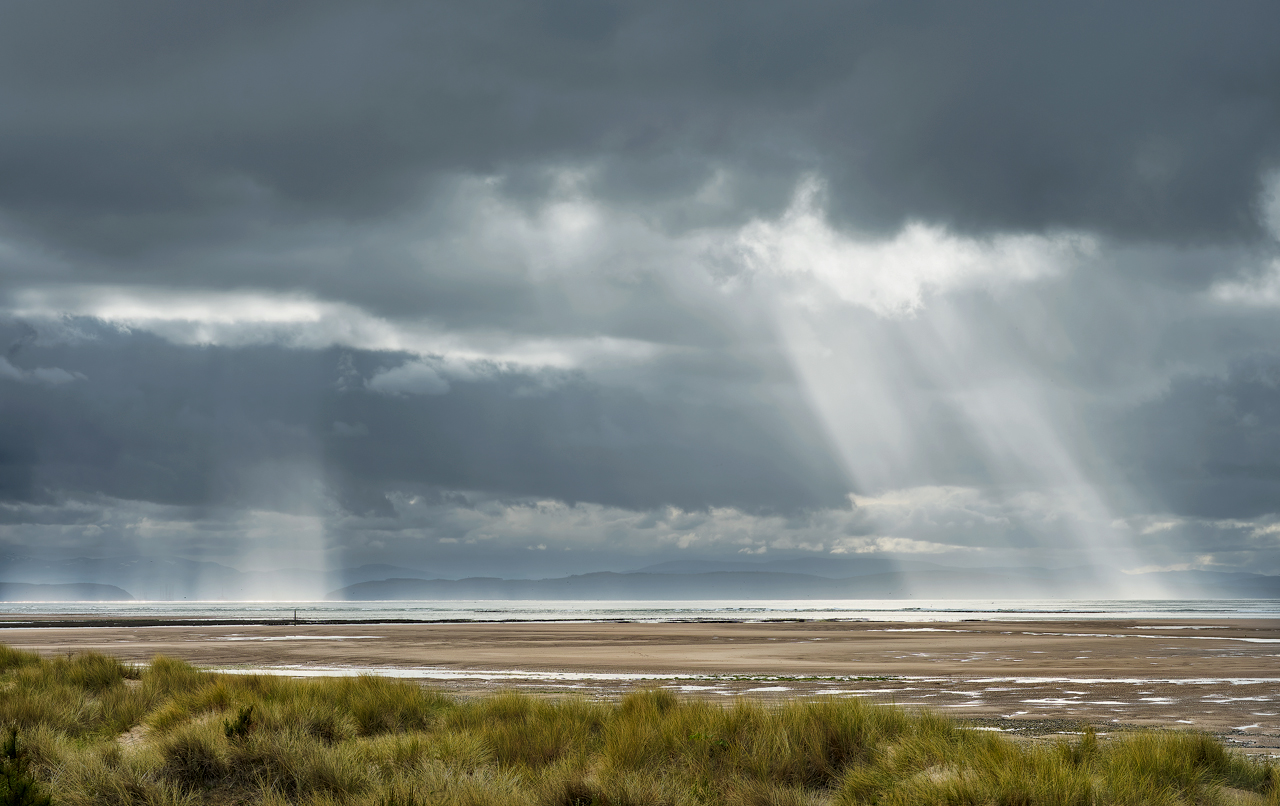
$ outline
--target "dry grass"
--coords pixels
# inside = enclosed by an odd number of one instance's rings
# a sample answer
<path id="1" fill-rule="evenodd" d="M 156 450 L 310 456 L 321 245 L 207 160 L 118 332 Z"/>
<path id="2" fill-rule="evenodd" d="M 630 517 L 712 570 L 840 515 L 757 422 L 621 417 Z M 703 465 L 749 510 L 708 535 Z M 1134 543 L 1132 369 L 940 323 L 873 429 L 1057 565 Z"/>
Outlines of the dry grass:
<path id="1" fill-rule="evenodd" d="M 1275 768 L 1230 753 L 1210 737 L 1191 733 L 1149 732 L 1041 746 L 1018 744 L 994 734 L 966 730 L 941 717 L 847 699 L 766 706 L 743 701 L 728 707 L 677 698 L 665 690 L 640 691 L 615 704 L 573 699 L 553 702 L 510 693 L 459 701 L 409 682 L 367 677 L 299 681 L 274 677 L 210 674 L 162 657 L 137 670 L 100 655 L 44 660 L 0 646 L 0 728 L 17 727 L 32 769 L 60 804 L 311 804 L 329 806 L 425 806 L 429 804 L 545 804 L 549 806 L 719 804 L 749 806 L 888 804 L 1280 804 L 1280 774 Z"/>

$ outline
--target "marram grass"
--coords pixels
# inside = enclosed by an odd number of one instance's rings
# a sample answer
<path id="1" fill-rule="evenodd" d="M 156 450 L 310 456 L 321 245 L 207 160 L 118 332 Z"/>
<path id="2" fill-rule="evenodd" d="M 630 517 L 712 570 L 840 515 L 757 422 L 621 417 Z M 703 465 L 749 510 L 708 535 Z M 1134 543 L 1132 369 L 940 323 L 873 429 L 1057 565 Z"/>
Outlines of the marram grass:
<path id="1" fill-rule="evenodd" d="M 432 804 L 545 804 L 549 806 L 719 804 L 774 806 L 881 804 L 1063 804 L 1280 804 L 1280 770 L 1229 752 L 1209 736 L 1178 732 L 1147 732 L 1050 744 L 1019 743 L 992 733 L 967 730 L 942 717 L 851 699 L 765 705 L 744 701 L 727 706 L 681 699 L 664 690 L 637 691 L 616 704 L 578 699 L 551 701 L 512 693 L 458 700 L 409 682 L 372 677 L 305 680 L 206 673 L 165 657 L 137 669 L 95 653 L 48 660 L 0 646 L 0 731 L 17 730 L 26 772 L 56 804 L 75 806 L 198 804 L 421 806 Z"/>

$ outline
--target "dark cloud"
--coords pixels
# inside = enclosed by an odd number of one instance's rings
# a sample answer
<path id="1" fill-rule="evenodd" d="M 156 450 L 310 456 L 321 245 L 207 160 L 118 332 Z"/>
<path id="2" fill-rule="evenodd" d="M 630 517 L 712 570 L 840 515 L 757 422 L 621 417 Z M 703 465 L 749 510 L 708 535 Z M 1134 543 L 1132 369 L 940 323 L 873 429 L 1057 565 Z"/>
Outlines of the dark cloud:
<path id="1" fill-rule="evenodd" d="M 678 389 L 662 397 L 598 384 L 578 373 L 530 374 L 499 367 L 428 390 L 412 386 L 397 395 L 342 382 L 345 376 L 369 378 L 412 359 L 405 354 L 173 345 L 148 334 L 128 334 L 83 323 L 97 337 L 88 343 L 27 348 L 28 361 L 56 363 L 84 379 L 61 387 L 7 382 L 0 405 L 0 455 L 4 457 L 0 499 L 39 502 L 65 495 L 99 495 L 177 506 L 232 506 L 313 513 L 330 498 L 359 513 L 389 514 L 385 493 L 425 486 L 598 503 L 626 508 L 731 506 L 754 512 L 844 505 L 848 485 L 800 400 L 782 394 L 746 401 L 701 389 L 697 400 L 680 401 Z"/>
<path id="2" fill-rule="evenodd" d="M 1280 350 L 1231 367 L 1220 377 L 1179 377 L 1163 396 L 1126 414 L 1117 424 L 1115 435 L 1127 449 L 1127 466 L 1152 499 L 1158 500 L 1168 511 L 1193 518 L 1216 519 L 1250 519 L 1275 513 L 1280 499 Z"/>
<path id="3" fill-rule="evenodd" d="M 722 6 L 588 4 L 432 5 L 233 4 L 210 10 L 157 4 L 9 6 L 1 23 L 0 203 L 8 219 L 51 245 L 132 260 L 151 250 L 240 237 L 317 218 L 350 219 L 381 215 L 429 187 L 432 177 L 568 164 L 593 167 L 596 193 L 645 206 L 684 197 L 722 168 L 735 175 L 740 196 L 726 214 L 739 217 L 783 206 L 799 174 L 817 170 L 829 179 L 841 220 L 859 227 L 893 227 L 905 219 L 939 220 L 976 231 L 1081 228 L 1125 237 L 1228 240 L 1255 233 L 1259 174 L 1280 156 L 1280 59 L 1271 41 L 1278 11 L 1268 2 L 1234 4 L 1230 14 L 1202 4 L 1088 3 L 1048 6 L 993 2 L 978 4 L 819 3 L 787 8 L 767 3 Z"/>

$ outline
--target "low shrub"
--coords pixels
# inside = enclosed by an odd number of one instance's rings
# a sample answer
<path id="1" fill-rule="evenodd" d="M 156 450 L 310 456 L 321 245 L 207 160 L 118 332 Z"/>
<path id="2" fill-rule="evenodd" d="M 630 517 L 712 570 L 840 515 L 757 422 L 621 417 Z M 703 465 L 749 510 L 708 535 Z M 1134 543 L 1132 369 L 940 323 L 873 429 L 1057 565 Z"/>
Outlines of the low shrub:
<path id="1" fill-rule="evenodd" d="M 224 721 L 224 734 L 228 740 L 239 740 L 247 737 L 254 724 L 253 714 L 254 708 L 252 704 L 241 707 L 235 719 Z"/>
<path id="2" fill-rule="evenodd" d="M 0 744 L 0 806 L 51 806 L 51 798 L 30 771 L 27 756 L 23 749 L 19 746 L 17 728 L 11 728 L 7 740 Z"/>

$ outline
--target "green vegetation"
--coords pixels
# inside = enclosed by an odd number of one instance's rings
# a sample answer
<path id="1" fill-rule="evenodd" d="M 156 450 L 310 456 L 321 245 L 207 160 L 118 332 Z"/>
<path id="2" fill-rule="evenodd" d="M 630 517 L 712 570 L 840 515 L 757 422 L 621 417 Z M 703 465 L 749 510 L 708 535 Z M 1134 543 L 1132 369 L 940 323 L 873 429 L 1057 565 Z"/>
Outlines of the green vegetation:
<path id="1" fill-rule="evenodd" d="M 11 727 L 8 740 L 0 748 L 0 806 L 50 806 L 51 799 L 27 769 L 27 758 L 17 742 L 17 730 Z"/>
<path id="2" fill-rule="evenodd" d="M 1019 743 L 994 733 L 969 730 L 939 716 L 849 699 L 767 705 L 743 701 L 730 706 L 680 699 L 663 689 L 637 692 L 615 704 L 577 699 L 550 701 L 510 693 L 458 700 L 408 682 L 372 677 L 306 680 L 207 673 L 163 657 L 138 670 L 97 654 L 45 660 L 0 646 L 0 729 L 17 731 L 23 774 L 61 806 L 197 804 L 416 806 L 431 804 L 542 804 L 552 806 L 694 804 L 761 806 L 869 804 L 1280 804 L 1280 770 L 1230 753 L 1210 737 L 1191 733 L 1149 732 L 1052 744 Z M 16 803 L 40 803 L 40 791 L 32 791 Z"/>

